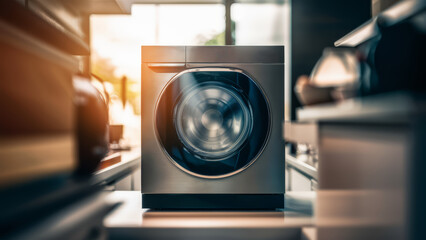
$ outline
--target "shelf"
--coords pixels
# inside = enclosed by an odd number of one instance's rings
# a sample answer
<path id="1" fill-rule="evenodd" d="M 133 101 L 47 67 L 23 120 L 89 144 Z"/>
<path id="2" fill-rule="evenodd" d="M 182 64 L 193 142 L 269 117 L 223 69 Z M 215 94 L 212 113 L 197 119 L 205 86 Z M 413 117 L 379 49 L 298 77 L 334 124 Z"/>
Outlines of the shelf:
<path id="1" fill-rule="evenodd" d="M 413 115 L 424 113 L 425 111 L 426 100 L 424 96 L 407 92 L 396 92 L 392 93 L 380 94 L 377 95 L 361 98 L 350 99 L 336 103 L 323 104 L 301 108 L 297 110 L 297 114 L 299 122 L 322 122 L 326 121 L 341 122 L 376 122 L 401 123 L 405 123 L 411 120 Z"/>
<path id="2" fill-rule="evenodd" d="M 68 0 L 32 0 L 28 2 L 26 7 L 43 19 L 51 24 L 55 25 L 59 28 L 63 29 L 77 35 L 79 38 L 85 39 L 88 37 L 85 32 L 84 27 L 85 23 L 85 16 L 79 12 L 70 4 Z"/>
<path id="3" fill-rule="evenodd" d="M 87 14 L 131 14 L 131 5 L 136 1 L 132 0 L 72 0 L 70 4 L 78 11 Z"/>
<path id="4" fill-rule="evenodd" d="M 29 53 L 30 53 L 64 68 L 75 74 L 78 70 L 78 63 L 77 59 L 69 55 L 64 53 L 40 40 L 35 38 L 27 33 L 8 24 L 4 22 L 0 18 L 0 41 L 4 42 L 9 45 L 12 45 Z"/>
<path id="5" fill-rule="evenodd" d="M 0 1 L 0 19 L 17 28 L 38 39 L 67 53 L 74 55 L 90 55 L 90 50 L 89 45 L 80 37 L 76 34 L 60 26 L 60 25 L 51 23 L 42 18 L 34 12 L 27 8 L 23 5 L 15 1 Z"/>

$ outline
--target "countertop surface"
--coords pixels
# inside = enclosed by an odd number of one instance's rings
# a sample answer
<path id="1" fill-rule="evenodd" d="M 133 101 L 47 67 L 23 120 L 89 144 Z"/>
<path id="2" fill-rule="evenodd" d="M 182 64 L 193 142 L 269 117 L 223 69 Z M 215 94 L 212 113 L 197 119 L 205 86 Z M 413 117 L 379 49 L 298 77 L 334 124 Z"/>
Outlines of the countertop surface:
<path id="1" fill-rule="evenodd" d="M 361 98 L 348 99 L 340 102 L 332 103 L 320 104 L 312 106 L 308 106 L 298 109 L 297 113 L 299 121 L 303 123 L 312 122 L 325 122 L 329 121 L 336 122 L 373 122 L 402 123 L 410 122 L 413 116 L 425 113 L 426 100 L 423 95 L 409 92 L 401 91 L 402 92 L 385 93 L 372 96 L 368 96 Z"/>
<path id="2" fill-rule="evenodd" d="M 123 204 L 107 216 L 104 222 L 109 235 L 113 239 L 133 239 L 137 238 L 148 239 L 170 239 L 171 237 L 179 239 L 273 239 L 281 238 L 286 239 L 313 239 L 306 236 L 312 235 L 311 231 L 314 224 L 313 216 L 309 213 L 312 208 L 309 199 L 312 193 L 307 193 L 291 194 L 287 197 L 288 205 L 294 209 L 298 208 L 305 211 L 298 211 L 289 209 L 270 211 L 155 211 L 142 208 L 141 192 L 137 191 L 116 191 L 109 194 L 108 201 L 114 202 L 119 201 Z M 300 202 L 294 200 L 298 198 L 302 198 Z"/>
<path id="3" fill-rule="evenodd" d="M 140 166 L 141 156 L 141 148 L 137 147 L 132 149 L 128 151 L 122 151 L 118 152 L 119 154 L 119 161 L 107 167 L 97 171 L 94 175 L 94 182 L 108 184 L 117 180 L 124 176 L 131 174 L 132 172 Z"/>

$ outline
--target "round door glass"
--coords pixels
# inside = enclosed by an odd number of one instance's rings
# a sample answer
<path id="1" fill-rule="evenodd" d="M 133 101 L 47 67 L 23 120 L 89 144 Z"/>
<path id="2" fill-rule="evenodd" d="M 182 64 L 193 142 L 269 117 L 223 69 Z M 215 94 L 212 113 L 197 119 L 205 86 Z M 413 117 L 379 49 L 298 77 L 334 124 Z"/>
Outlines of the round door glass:
<path id="1" fill-rule="evenodd" d="M 260 89 L 252 79 L 239 70 L 217 69 L 190 69 L 172 79 L 162 92 L 156 108 L 156 128 L 159 140 L 164 149 L 174 164 L 184 171 L 200 177 L 217 178 L 228 176 L 238 173 L 248 167 L 257 157 L 261 152 L 268 138 L 270 124 L 269 109 L 267 102 Z"/>
<path id="2" fill-rule="evenodd" d="M 224 158 L 236 153 L 247 139 L 251 131 L 253 117 L 249 104 L 243 100 L 243 96 L 235 90 L 217 82 L 200 83 L 183 94 L 181 99 L 175 109 L 175 123 L 178 135 L 183 144 L 191 151 L 207 160 L 215 160 Z"/>

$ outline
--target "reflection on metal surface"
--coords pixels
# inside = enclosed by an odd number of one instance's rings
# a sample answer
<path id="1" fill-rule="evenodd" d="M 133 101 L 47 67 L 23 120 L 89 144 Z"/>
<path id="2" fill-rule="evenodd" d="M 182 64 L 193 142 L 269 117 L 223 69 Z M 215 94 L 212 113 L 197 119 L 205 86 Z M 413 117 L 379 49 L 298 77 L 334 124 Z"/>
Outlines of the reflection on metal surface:
<path id="1" fill-rule="evenodd" d="M 313 70 L 310 77 L 312 84 L 318 87 L 335 87 L 352 86 L 358 84 L 360 73 L 359 74 L 360 69 L 358 61 L 354 51 L 345 49 L 333 48 L 325 48 L 322 56 L 318 61 Z"/>
<path id="2" fill-rule="evenodd" d="M 182 98 L 176 107 L 175 118 L 175 124 L 179 137 L 188 149 L 195 153 L 210 160 L 220 159 L 226 157 L 235 153 L 241 146 L 245 142 L 251 131 L 252 121 L 252 114 L 249 106 L 245 103 L 240 95 L 231 89 L 218 85 L 218 83 L 210 82 L 210 83 L 197 85 L 188 91 Z"/>

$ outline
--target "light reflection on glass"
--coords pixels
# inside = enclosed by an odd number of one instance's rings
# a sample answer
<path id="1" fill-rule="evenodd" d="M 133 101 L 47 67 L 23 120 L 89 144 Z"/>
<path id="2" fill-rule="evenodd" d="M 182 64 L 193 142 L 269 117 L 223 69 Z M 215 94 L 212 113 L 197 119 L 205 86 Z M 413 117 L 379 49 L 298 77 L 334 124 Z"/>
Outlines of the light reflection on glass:
<path id="1" fill-rule="evenodd" d="M 188 148 L 200 155 L 209 159 L 220 159 L 236 152 L 245 141 L 251 132 L 252 118 L 250 107 L 243 100 L 238 94 L 230 89 L 223 87 L 212 82 L 207 84 L 199 84 L 184 92 L 175 110 L 175 124 L 179 137 Z"/>

